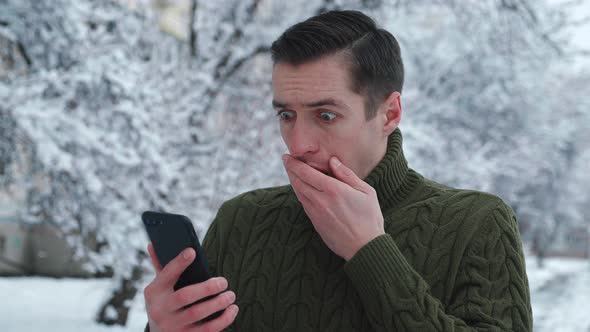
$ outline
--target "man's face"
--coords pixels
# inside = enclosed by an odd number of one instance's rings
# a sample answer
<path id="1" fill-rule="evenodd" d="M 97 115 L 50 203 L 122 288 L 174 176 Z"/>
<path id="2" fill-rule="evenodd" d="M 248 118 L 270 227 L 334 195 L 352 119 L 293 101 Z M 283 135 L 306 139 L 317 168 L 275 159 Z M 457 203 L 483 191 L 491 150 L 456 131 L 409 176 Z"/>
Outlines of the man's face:
<path id="1" fill-rule="evenodd" d="M 339 55 L 323 57 L 315 61 L 296 66 L 285 63 L 279 63 L 274 66 L 272 75 L 273 105 L 279 118 L 281 135 L 291 155 L 325 174 L 332 175 L 328 162 L 331 156 L 336 156 L 363 180 L 382 158 L 386 150 L 387 136 L 383 129 L 384 118 L 379 114 L 368 122 L 365 117 L 364 97 L 351 90 L 351 79 L 347 67 Z"/>

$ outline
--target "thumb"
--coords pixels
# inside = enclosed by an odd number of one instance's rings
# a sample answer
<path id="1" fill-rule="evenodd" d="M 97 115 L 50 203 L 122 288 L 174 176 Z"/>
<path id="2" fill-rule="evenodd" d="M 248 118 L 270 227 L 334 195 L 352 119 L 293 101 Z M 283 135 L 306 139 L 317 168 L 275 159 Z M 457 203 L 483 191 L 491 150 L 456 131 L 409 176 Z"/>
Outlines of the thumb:
<path id="1" fill-rule="evenodd" d="M 336 177 L 336 178 L 345 183 L 356 189 L 364 192 L 364 190 L 366 183 L 361 179 L 349 168 L 342 163 L 336 156 L 330 158 L 330 162 L 329 163 L 333 173 Z"/>

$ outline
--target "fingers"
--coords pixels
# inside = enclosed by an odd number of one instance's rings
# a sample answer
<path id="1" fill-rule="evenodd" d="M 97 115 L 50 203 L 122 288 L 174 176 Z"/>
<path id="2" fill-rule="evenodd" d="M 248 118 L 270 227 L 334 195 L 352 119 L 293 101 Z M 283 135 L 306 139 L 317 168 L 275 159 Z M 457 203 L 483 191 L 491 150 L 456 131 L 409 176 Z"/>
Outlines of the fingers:
<path id="1" fill-rule="evenodd" d="M 215 278 L 211 278 L 206 281 L 182 288 L 171 294 L 170 306 L 171 310 L 178 310 L 190 304 L 205 298 L 219 293 L 227 289 L 228 283 L 226 279 L 222 277 L 217 277 Z"/>
<path id="2" fill-rule="evenodd" d="M 154 330 L 195 331 L 203 331 L 194 327 L 207 324 L 208 331 L 220 331 L 234 321 L 235 315 L 229 315 L 222 313 L 221 317 L 209 318 L 212 322 L 218 320 L 213 325 L 209 324 L 203 320 L 208 317 L 227 308 L 235 302 L 236 296 L 233 291 L 222 292 L 228 288 L 228 281 L 222 277 L 215 277 L 203 282 L 185 287 L 174 292 L 170 289 L 163 289 L 159 286 L 153 286 L 154 282 L 148 286 L 144 292 L 146 299 L 146 307 L 150 324 Z M 165 267 L 160 276 L 167 272 Z M 220 325 L 221 329 L 215 329 Z"/>
<path id="3" fill-rule="evenodd" d="M 181 253 L 162 268 L 157 258 L 153 245 L 149 243 L 147 248 L 153 265 L 157 272 L 156 278 L 145 288 L 144 294 L 150 326 L 155 330 L 210 331 L 221 331 L 231 324 L 235 319 L 238 309 L 234 303 L 236 298 L 235 292 L 229 291 L 222 292 L 228 288 L 228 281 L 222 277 L 212 278 L 204 282 L 191 285 L 173 292 L 173 288 L 179 277 L 194 260 L 196 255 L 194 249 L 190 248 L 185 249 Z M 218 312 L 224 312 L 220 316 L 205 322 L 204 319 Z"/>
<path id="4" fill-rule="evenodd" d="M 371 187 L 356 175 L 353 171 L 341 162 L 336 156 L 330 158 L 329 163 L 333 173 L 339 180 L 347 184 L 351 187 L 360 191 L 367 193 L 367 186 Z"/>
<path id="5" fill-rule="evenodd" d="M 156 272 L 156 274 L 159 274 L 162 269 L 152 244 L 150 241 L 147 248 L 151 259 L 151 262 Z"/>
<path id="6" fill-rule="evenodd" d="M 300 177 L 293 173 L 289 171 L 287 171 L 288 176 L 290 180 L 292 186 L 296 194 L 300 201 L 304 200 L 312 202 L 313 194 L 317 190 L 306 183 L 302 181 Z"/>
<path id="7" fill-rule="evenodd" d="M 239 309 L 237 305 L 233 304 L 227 308 L 221 316 L 211 321 L 199 324 L 195 329 L 191 330 L 191 332 L 212 331 L 221 331 L 228 327 L 235 319 L 238 313 Z"/>
<path id="8" fill-rule="evenodd" d="M 196 254 L 193 248 L 186 248 L 176 257 L 167 264 L 164 267 L 161 271 L 156 277 L 155 281 L 158 286 L 167 289 L 172 289 L 179 277 L 182 273 L 192 262 L 195 258 Z"/>
<path id="9" fill-rule="evenodd" d="M 286 154 L 283 157 L 283 159 L 285 168 L 287 171 L 297 175 L 302 181 L 306 183 L 313 188 L 318 191 L 323 192 L 326 187 L 329 186 L 331 181 L 335 180 L 303 162 L 296 159 Z"/>
<path id="10" fill-rule="evenodd" d="M 205 323 L 203 320 L 209 316 L 219 311 L 222 311 L 234 303 L 236 297 L 233 291 L 227 291 L 212 298 L 184 309 L 178 314 L 177 321 L 184 326 L 190 324 L 197 322 Z"/>

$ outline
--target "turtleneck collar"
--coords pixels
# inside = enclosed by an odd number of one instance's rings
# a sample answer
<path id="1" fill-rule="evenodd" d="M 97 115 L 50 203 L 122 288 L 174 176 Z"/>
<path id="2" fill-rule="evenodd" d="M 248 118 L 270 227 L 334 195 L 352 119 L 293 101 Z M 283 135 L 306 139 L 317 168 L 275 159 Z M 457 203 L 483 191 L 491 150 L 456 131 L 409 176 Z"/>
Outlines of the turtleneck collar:
<path id="1" fill-rule="evenodd" d="M 389 135 L 386 152 L 383 158 L 364 180 L 376 190 L 381 210 L 384 211 L 395 206 L 405 198 L 414 187 L 419 178 L 418 174 L 410 170 L 403 153 L 402 144 L 402 136 L 400 128 L 396 128 L 394 132 Z"/>

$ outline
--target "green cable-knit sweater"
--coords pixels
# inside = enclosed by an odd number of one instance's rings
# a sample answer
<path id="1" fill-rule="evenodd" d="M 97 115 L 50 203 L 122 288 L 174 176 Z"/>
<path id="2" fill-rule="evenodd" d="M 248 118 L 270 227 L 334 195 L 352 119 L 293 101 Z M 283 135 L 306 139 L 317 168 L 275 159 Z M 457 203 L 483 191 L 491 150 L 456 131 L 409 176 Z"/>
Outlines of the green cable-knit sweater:
<path id="1" fill-rule="evenodd" d="M 397 129 L 390 137 L 385 157 L 364 180 L 376 189 L 385 224 L 385 234 L 374 239 L 363 247 L 347 262 L 332 252 L 321 240 L 290 186 L 261 189 L 242 194 L 224 203 L 210 227 L 203 243 L 212 273 L 228 278 L 230 289 L 236 293 L 236 303 L 241 310 L 228 331 L 532 331 L 532 319 L 528 283 L 517 221 L 511 208 L 498 197 L 478 191 L 455 189 L 430 181 L 408 167 L 403 155 L 401 131 Z"/>

